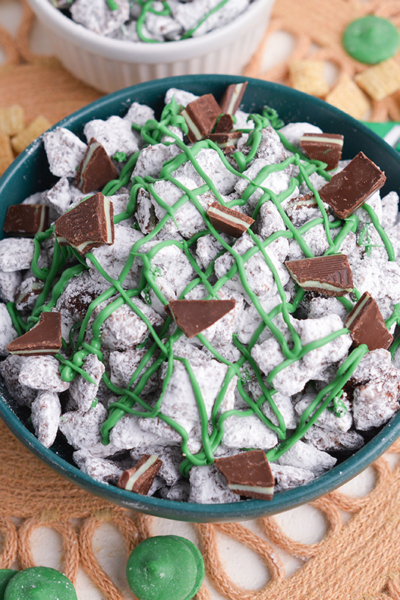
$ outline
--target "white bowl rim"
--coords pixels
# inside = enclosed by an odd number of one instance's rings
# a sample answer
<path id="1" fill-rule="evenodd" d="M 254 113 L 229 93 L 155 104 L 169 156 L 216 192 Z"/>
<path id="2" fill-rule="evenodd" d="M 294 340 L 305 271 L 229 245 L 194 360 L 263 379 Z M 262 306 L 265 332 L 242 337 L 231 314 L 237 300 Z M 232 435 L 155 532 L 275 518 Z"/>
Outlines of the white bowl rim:
<path id="1" fill-rule="evenodd" d="M 164 53 L 160 62 L 173 62 L 180 59 L 183 52 L 191 56 L 207 52 L 225 43 L 229 39 L 238 35 L 256 18 L 260 10 L 271 6 L 275 0 L 254 0 L 244 12 L 239 15 L 230 23 L 202 36 L 185 40 L 157 43 L 137 42 L 118 40 L 97 34 L 70 19 L 51 4 L 50 0 L 28 0 L 31 8 L 45 20 L 47 24 L 65 37 L 70 39 L 80 46 L 99 55 L 112 59 L 121 60 L 125 62 L 157 62 L 160 57 L 160 43 Z"/>

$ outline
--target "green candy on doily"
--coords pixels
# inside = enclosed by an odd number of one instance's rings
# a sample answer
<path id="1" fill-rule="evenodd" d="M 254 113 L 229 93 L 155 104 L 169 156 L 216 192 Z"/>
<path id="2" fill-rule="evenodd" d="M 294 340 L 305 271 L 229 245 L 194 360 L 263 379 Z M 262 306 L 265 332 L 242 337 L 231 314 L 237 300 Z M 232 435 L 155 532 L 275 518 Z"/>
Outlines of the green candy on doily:
<path id="1" fill-rule="evenodd" d="M 4 600 L 4 594 L 7 586 L 10 581 L 18 572 L 14 570 L 10 569 L 0 569 L 0 600 Z"/>
<path id="2" fill-rule="evenodd" d="M 0 589 L 0 600 L 77 600 L 77 596 L 74 587 L 69 579 L 59 571 L 51 568 L 43 567 L 32 567 L 24 570 L 12 576 L 9 580 L 4 592 L 4 596 L 1 595 L 1 586 Z"/>
<path id="3" fill-rule="evenodd" d="M 200 589 L 205 575 L 204 561 L 200 552 L 194 544 L 188 540 L 178 536 L 170 535 L 168 536 L 158 536 L 147 539 L 136 547 L 131 554 L 128 560 L 126 573 L 129 586 L 139 600 L 191 600 Z"/>
<path id="4" fill-rule="evenodd" d="M 400 37 L 398 29 L 392 22 L 387 19 L 370 15 L 351 22 L 344 32 L 342 39 L 342 43 L 345 50 L 351 57 L 360 62 L 367 64 L 377 64 L 394 56 L 398 49 L 400 42 Z"/>

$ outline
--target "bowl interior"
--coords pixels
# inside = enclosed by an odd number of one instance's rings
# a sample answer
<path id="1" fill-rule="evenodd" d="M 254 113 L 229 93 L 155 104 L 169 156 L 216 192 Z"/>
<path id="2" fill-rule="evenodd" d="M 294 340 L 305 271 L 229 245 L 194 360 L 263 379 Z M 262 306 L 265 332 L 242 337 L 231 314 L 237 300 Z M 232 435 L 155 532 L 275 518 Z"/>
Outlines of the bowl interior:
<path id="1" fill-rule="evenodd" d="M 278 513 L 314 499 L 333 490 L 358 474 L 386 450 L 400 434 L 400 412 L 361 449 L 328 472 L 307 485 L 278 494 L 270 502 L 251 500 L 233 504 L 211 505 L 199 505 L 145 497 L 97 482 L 80 471 L 72 464 L 72 451 L 60 435 L 51 449 L 44 448 L 33 435 L 29 420 L 29 410 L 18 406 L 0 382 L 0 416 L 21 441 L 33 452 L 50 466 L 86 490 L 111 501 L 129 508 L 166 518 L 200 522 L 233 521 Z M 244 110 L 259 112 L 265 104 L 275 108 L 285 122 L 307 121 L 319 126 L 326 132 L 343 134 L 345 138 L 343 158 L 352 158 L 361 150 L 387 173 L 387 181 L 383 193 L 400 189 L 400 157 L 394 150 L 362 124 L 324 102 L 286 87 L 250 78 L 243 104 Z M 150 82 L 122 90 L 98 100 L 58 123 L 82 137 L 84 124 L 91 119 L 106 119 L 112 115 L 124 115 L 132 102 L 146 103 L 154 108 L 158 118 L 161 114 L 165 92 L 172 87 L 184 89 L 199 95 L 212 92 L 218 100 L 222 95 L 227 85 L 244 79 L 236 76 L 208 75 L 177 77 Z M 29 195 L 49 188 L 57 180 L 50 174 L 42 141 L 38 139 L 17 159 L 0 180 L 0 222 L 3 222 L 7 208 L 22 201 Z"/>

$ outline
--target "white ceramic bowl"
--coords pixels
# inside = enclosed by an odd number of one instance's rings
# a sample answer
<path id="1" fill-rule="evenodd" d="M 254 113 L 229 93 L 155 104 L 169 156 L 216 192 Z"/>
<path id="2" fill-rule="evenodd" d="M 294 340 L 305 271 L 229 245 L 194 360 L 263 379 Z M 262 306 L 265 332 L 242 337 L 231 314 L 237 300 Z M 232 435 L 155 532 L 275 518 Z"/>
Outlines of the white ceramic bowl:
<path id="1" fill-rule="evenodd" d="M 258 47 L 267 28 L 274 0 L 255 0 L 246 11 L 229 24 L 203 36 L 186 40 L 156 44 L 122 41 L 100 36 L 77 24 L 53 7 L 49 0 L 28 0 L 29 4 L 48 33 L 54 54 L 69 71 L 79 79 L 104 92 L 112 92 L 125 87 L 142 82 L 177 75 L 202 74 L 240 74 Z"/>

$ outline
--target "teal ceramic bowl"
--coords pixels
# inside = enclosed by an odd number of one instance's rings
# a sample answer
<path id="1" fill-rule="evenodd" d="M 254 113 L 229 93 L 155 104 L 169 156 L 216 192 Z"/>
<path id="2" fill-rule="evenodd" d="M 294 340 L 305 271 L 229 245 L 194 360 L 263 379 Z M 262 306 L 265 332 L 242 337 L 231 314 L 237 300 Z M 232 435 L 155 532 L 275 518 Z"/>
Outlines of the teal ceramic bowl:
<path id="1" fill-rule="evenodd" d="M 59 438 L 51 449 L 44 448 L 35 437 L 29 424 L 29 411 L 18 406 L 0 383 L 0 416 L 23 444 L 52 468 L 85 490 L 112 502 L 134 510 L 170 519 L 199 522 L 238 521 L 279 513 L 315 499 L 333 490 L 354 477 L 385 452 L 400 434 L 400 412 L 361 449 L 328 472 L 307 485 L 277 494 L 271 502 L 252 500 L 238 503 L 218 505 L 204 505 L 184 503 L 142 496 L 108 485 L 99 483 L 81 472 L 72 462 L 71 451 L 66 442 Z M 387 173 L 386 191 L 400 190 L 400 157 L 385 142 L 359 122 L 324 102 L 286 87 L 250 78 L 243 107 L 247 111 L 260 111 L 265 104 L 274 107 L 285 122 L 306 121 L 320 126 L 324 131 L 339 133 L 345 135 L 344 158 L 352 158 L 362 150 Z M 124 115 L 132 101 L 150 104 L 160 116 L 166 90 L 172 87 L 184 89 L 199 95 L 212 92 L 219 99 L 227 85 L 243 80 L 239 77 L 217 75 L 172 77 L 146 83 L 119 91 L 100 99 L 58 123 L 81 136 L 85 122 L 95 118 L 105 119 L 114 114 Z M 21 154 L 0 180 L 0 223 L 3 223 L 6 211 L 9 206 L 20 202 L 32 193 L 49 188 L 55 180 L 49 171 L 43 144 L 39 139 Z"/>

